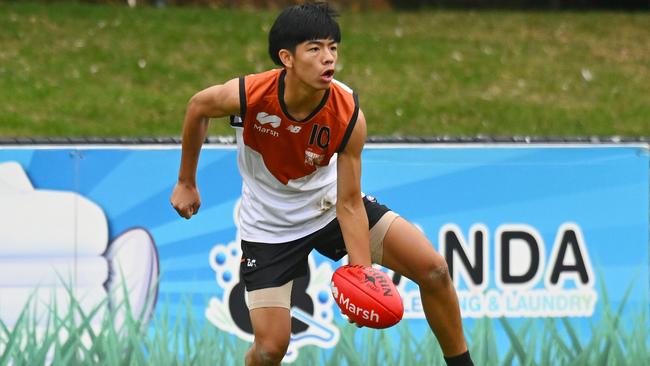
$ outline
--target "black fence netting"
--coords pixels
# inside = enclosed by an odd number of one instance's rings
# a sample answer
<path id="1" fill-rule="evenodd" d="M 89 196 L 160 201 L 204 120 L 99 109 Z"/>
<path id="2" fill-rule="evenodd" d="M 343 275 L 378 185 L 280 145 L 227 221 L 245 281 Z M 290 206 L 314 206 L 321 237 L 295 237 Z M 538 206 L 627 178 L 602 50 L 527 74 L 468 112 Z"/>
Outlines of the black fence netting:
<path id="1" fill-rule="evenodd" d="M 366 143 L 371 144 L 379 144 L 383 143 L 392 144 L 470 144 L 478 143 L 491 144 L 542 144 L 547 143 L 556 144 L 572 143 L 587 144 L 650 143 L 650 137 L 602 136 L 446 136 L 368 136 Z M 182 142 L 180 137 L 0 137 L 0 146 L 21 145 L 174 145 Z M 205 144 L 236 144 L 235 136 L 211 136 L 205 139 Z"/>

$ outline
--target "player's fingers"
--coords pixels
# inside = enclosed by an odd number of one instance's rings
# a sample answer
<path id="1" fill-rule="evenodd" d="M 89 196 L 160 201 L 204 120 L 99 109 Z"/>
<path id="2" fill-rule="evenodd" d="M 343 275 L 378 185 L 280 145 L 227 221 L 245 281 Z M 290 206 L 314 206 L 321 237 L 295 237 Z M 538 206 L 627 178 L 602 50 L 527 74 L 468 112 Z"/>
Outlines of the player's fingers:
<path id="1" fill-rule="evenodd" d="M 190 207 L 186 208 L 186 209 L 174 206 L 174 208 L 178 214 L 180 216 L 186 219 L 189 219 L 192 215 L 192 208 Z"/>
<path id="2" fill-rule="evenodd" d="M 177 213 L 179 216 L 183 216 L 183 210 L 178 207 L 176 207 L 173 203 L 172 205 L 174 209 Z"/>
<path id="3" fill-rule="evenodd" d="M 184 209 L 184 214 L 182 216 L 186 219 L 190 219 L 194 213 L 194 211 L 193 207 L 189 206 L 185 211 Z"/>
<path id="4" fill-rule="evenodd" d="M 363 326 L 359 324 L 354 322 L 354 321 L 349 318 L 347 318 L 347 319 L 350 324 L 354 324 L 357 328 L 362 328 Z"/>
<path id="5" fill-rule="evenodd" d="M 180 206 L 180 205 L 172 201 L 170 201 L 170 203 L 176 212 L 181 216 L 183 216 L 183 211 L 184 211 Z"/>

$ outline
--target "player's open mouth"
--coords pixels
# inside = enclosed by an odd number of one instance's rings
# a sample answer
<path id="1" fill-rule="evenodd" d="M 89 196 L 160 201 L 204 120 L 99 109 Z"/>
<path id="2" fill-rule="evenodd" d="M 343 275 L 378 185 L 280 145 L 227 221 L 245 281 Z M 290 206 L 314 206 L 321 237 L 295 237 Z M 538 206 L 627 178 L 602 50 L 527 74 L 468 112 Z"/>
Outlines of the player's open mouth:
<path id="1" fill-rule="evenodd" d="M 334 73 L 334 69 L 330 69 L 321 74 L 321 78 L 323 81 L 330 82 L 332 81 Z"/>

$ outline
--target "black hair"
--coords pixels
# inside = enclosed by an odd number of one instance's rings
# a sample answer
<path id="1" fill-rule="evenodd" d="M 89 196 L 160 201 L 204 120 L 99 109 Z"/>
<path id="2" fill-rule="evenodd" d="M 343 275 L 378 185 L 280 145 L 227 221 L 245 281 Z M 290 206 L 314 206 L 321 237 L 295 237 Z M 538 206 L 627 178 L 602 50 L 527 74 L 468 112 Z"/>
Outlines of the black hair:
<path id="1" fill-rule="evenodd" d="M 320 39 L 331 39 L 338 43 L 341 41 L 341 34 L 339 26 L 336 20 L 339 14 L 326 3 L 322 2 L 317 2 L 292 6 L 285 9 L 279 14 L 272 26 L 269 35 L 268 51 L 271 58 L 276 65 L 283 66 L 278 54 L 281 49 L 286 49 L 294 53 L 297 45 L 306 41 Z"/>

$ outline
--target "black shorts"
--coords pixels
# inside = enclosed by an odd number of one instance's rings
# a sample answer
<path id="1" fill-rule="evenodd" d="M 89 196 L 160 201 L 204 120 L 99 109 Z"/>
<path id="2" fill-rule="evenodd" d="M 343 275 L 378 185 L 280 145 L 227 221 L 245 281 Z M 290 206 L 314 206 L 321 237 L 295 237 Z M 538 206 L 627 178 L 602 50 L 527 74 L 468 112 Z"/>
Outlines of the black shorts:
<path id="1" fill-rule="evenodd" d="M 313 249 L 333 260 L 337 261 L 344 257 L 347 253 L 339 223 L 336 218 L 323 228 L 305 237 L 284 243 L 263 243 L 241 240 L 242 256 L 240 267 L 240 277 L 244 282 L 247 291 L 251 291 L 265 288 L 281 286 L 290 281 L 308 274 L 308 256 Z M 386 212 L 390 211 L 387 207 L 378 203 L 374 197 L 367 196 L 363 199 L 369 223 L 369 229 L 373 227 Z"/>

